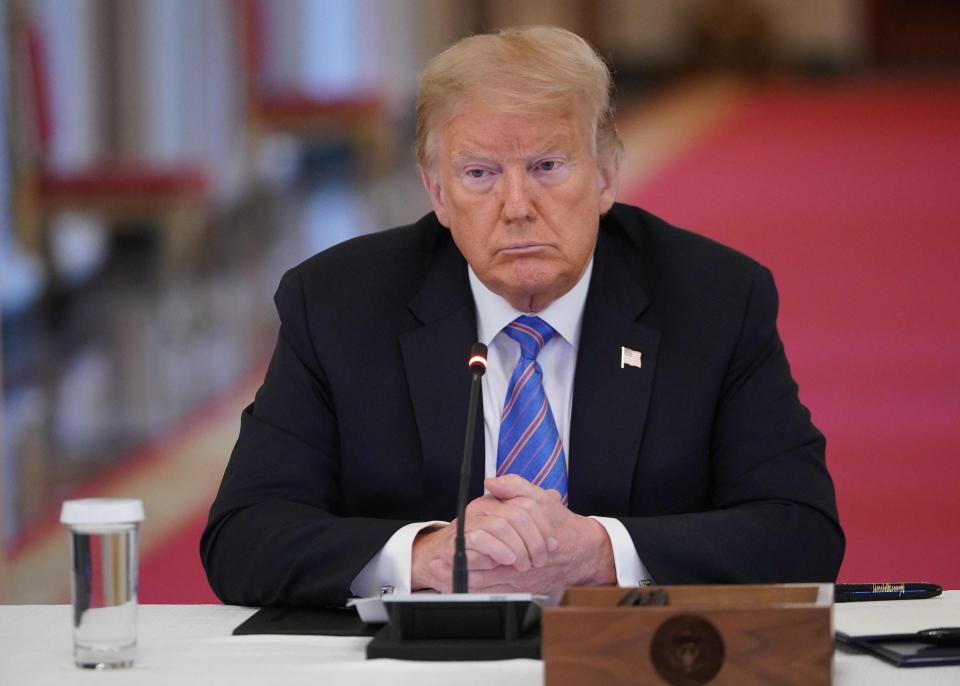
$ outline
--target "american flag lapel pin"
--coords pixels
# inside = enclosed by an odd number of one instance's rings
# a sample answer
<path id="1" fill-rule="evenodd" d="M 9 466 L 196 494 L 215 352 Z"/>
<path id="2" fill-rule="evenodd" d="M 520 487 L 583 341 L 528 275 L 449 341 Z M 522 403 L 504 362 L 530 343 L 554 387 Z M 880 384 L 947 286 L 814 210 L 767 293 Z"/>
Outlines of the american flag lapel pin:
<path id="1" fill-rule="evenodd" d="M 638 368 L 642 368 L 642 352 L 621 346 L 621 369 L 628 365 Z"/>

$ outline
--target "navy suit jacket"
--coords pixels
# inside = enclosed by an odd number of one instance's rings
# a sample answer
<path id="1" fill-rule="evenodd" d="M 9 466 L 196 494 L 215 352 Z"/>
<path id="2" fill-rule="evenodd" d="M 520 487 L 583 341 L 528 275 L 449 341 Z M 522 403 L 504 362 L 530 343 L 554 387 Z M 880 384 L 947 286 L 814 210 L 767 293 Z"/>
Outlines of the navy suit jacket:
<path id="1" fill-rule="evenodd" d="M 627 528 L 646 567 L 658 583 L 806 582 L 835 580 L 845 542 L 837 517 L 833 485 L 824 463 L 824 441 L 799 399 L 776 328 L 777 296 L 770 272 L 742 254 L 670 225 L 638 208 L 618 204 L 602 218 L 578 351 L 569 442 L 569 507 L 579 514 L 618 517 Z M 454 518 L 470 379 L 465 360 L 478 332 L 465 259 L 432 213 L 412 225 L 348 241 L 307 260 L 284 275 L 275 298 L 281 322 L 277 345 L 262 387 L 242 416 L 241 430 L 201 541 L 202 558 L 213 590 L 226 602 L 253 605 L 342 603 L 355 576 L 398 528 L 409 522 Z M 482 493 L 483 431 L 478 431 L 471 495 Z M 642 367 L 620 367 L 621 345 L 642 352 Z"/>

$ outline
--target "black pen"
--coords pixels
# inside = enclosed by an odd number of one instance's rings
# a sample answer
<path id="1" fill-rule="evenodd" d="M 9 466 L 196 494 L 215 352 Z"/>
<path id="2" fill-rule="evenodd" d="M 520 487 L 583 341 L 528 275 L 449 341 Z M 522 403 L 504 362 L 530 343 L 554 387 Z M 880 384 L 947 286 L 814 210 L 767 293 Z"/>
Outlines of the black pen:
<path id="1" fill-rule="evenodd" d="M 930 583 L 877 583 L 873 584 L 835 584 L 834 602 L 845 602 L 891 600 L 922 599 L 932 598 L 941 595 L 942 591 L 941 586 Z"/>
<path id="2" fill-rule="evenodd" d="M 915 638 L 921 642 L 942 646 L 960 646 L 960 628 L 956 627 L 940 627 L 938 628 L 929 629 L 918 631 Z"/>

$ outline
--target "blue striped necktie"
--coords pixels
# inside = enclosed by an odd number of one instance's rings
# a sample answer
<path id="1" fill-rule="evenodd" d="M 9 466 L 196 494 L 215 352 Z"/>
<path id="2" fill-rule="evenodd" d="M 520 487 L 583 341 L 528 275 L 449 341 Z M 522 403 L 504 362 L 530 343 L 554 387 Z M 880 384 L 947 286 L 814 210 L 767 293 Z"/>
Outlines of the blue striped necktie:
<path id="1" fill-rule="evenodd" d="M 502 330 L 521 345 L 521 356 L 509 382 L 501 418 L 497 460 L 497 476 L 517 474 L 541 488 L 559 490 L 565 504 L 567 499 L 567 476 L 565 456 L 561 439 L 543 387 L 542 369 L 536 359 L 543 347 L 556 333 L 551 326 L 539 318 L 524 315 L 516 319 Z"/>

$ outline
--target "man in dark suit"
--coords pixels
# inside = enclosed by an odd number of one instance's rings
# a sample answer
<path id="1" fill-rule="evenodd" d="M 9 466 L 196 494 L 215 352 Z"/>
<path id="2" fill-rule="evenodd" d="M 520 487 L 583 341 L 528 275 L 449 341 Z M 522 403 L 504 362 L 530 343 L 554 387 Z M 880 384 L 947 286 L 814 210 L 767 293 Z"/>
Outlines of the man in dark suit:
<path id="1" fill-rule="evenodd" d="M 418 160 L 435 211 L 415 224 L 347 242 L 312 258 L 286 274 L 276 294 L 281 333 L 264 384 L 243 414 L 241 431 L 200 545 L 211 586 L 224 601 L 247 604 L 318 604 L 376 592 L 382 587 L 449 590 L 455 505 L 469 382 L 465 356 L 475 340 L 491 347 L 466 526 L 471 590 L 548 592 L 576 584 L 823 581 L 835 578 L 844 551 L 833 488 L 824 460 L 824 441 L 801 404 L 776 329 L 777 296 L 770 272 L 739 253 L 670 225 L 637 208 L 615 204 L 620 147 L 613 124 L 608 69 L 585 42 L 561 29 L 531 28 L 467 38 L 433 60 L 423 72 L 418 104 Z"/>

